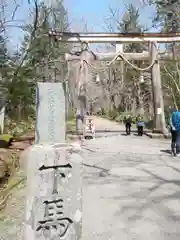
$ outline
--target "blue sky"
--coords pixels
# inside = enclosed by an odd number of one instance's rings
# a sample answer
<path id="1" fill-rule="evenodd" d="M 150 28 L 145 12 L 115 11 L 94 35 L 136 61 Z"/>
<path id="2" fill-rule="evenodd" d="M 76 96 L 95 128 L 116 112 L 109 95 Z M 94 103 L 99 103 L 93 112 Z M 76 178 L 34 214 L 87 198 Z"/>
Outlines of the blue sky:
<path id="1" fill-rule="evenodd" d="M 16 0 L 17 4 L 22 5 L 17 9 L 14 20 L 12 24 L 17 26 L 21 26 L 26 24 L 29 20 L 29 16 L 30 10 L 32 6 L 28 4 L 28 0 Z M 15 27 L 11 27 L 7 28 L 7 33 L 9 41 L 9 45 L 11 49 L 16 49 L 21 43 L 23 39 L 23 31 L 19 29 L 21 28 Z M 15 5 L 10 3 L 9 3 L 7 8 L 6 15 L 7 19 L 10 20 L 13 12 L 15 8 Z M 9 2 L 14 2 L 11 0 L 9 0 Z"/>
<path id="2" fill-rule="evenodd" d="M 141 17 L 140 19 L 142 23 L 145 23 L 149 25 L 152 21 L 153 14 L 154 12 L 152 8 L 153 7 L 150 7 L 142 8 L 139 3 L 141 1 L 135 0 L 88 0 L 90 1 L 82 0 L 65 0 L 65 5 L 67 8 L 69 12 L 70 16 L 71 19 L 76 20 L 76 24 L 74 20 L 72 25 L 74 29 L 79 28 L 78 25 L 83 25 L 81 20 L 79 19 L 83 17 L 86 20 L 88 25 L 89 31 L 93 30 L 94 31 L 104 31 L 105 23 L 104 25 L 104 20 L 109 14 L 109 6 L 110 6 L 115 9 L 120 9 L 120 14 L 122 15 L 125 11 L 125 5 L 132 2 L 136 3 L 137 7 L 141 8 L 140 12 L 141 12 Z"/>
<path id="3" fill-rule="evenodd" d="M 69 14 L 69 18 L 71 23 L 71 27 L 73 31 L 82 31 L 84 27 L 85 23 L 87 23 L 88 31 L 94 31 L 101 32 L 105 31 L 105 24 L 104 20 L 109 16 L 109 6 L 115 9 L 116 8 L 120 9 L 120 13 L 121 17 L 125 9 L 125 4 L 128 4 L 128 2 L 135 2 L 137 7 L 140 7 L 141 16 L 140 19 L 143 24 L 151 25 L 153 14 L 154 10 L 150 7 L 142 8 L 140 5 L 138 0 L 81 0 L 64 0 L 65 6 L 68 10 Z M 16 17 L 15 19 L 20 25 L 29 22 L 29 13 L 31 6 L 27 2 L 27 0 L 16 0 L 21 6 L 16 13 Z M 22 31 L 17 28 L 9 28 L 7 32 L 10 40 L 9 42 L 9 46 L 14 49 L 19 46 L 23 39 L 23 35 Z M 14 6 L 11 0 L 9 0 L 9 9 L 8 13 L 9 19 Z M 56 0 L 51 0 L 51 1 L 55 1 Z M 46 0 L 46 1 L 50 1 L 50 0 Z"/>

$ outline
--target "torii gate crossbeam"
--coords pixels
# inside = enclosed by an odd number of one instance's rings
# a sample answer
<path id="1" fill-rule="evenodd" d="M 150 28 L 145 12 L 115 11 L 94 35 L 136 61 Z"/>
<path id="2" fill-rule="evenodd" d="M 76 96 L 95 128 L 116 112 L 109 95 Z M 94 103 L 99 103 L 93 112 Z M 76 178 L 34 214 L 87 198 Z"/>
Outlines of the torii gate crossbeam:
<path id="1" fill-rule="evenodd" d="M 121 43 L 144 42 L 168 43 L 173 42 L 180 42 L 180 33 L 88 33 L 68 32 L 60 32 L 60 31 L 56 29 L 57 30 L 50 30 L 49 32 L 49 36 L 53 37 L 57 40 L 63 41 L 66 42 L 71 42 L 73 43 L 78 42 L 99 43 L 114 43 L 112 42 Z"/>

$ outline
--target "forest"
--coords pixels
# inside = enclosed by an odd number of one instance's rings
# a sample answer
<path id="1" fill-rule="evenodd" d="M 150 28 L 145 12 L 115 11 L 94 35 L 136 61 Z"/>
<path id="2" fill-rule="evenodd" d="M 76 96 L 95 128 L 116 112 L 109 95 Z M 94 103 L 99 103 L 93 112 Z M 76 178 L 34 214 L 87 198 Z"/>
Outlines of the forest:
<path id="1" fill-rule="evenodd" d="M 8 5 L 1 3 L 2 20 L 1 21 L 1 42 L 0 49 L 1 71 L 0 92 L 1 90 L 1 106 L 6 101 L 6 122 L 8 127 L 8 131 L 14 134 L 22 129 L 32 127 L 35 117 L 35 105 L 36 83 L 39 81 L 50 81 L 53 79 L 60 81 L 67 78 L 68 72 L 73 72 L 74 66 L 69 66 L 64 59 L 65 52 L 71 52 L 78 51 L 81 47 L 80 45 L 68 44 L 52 41 L 47 34 L 49 29 L 56 28 L 63 32 L 71 31 L 70 15 L 64 6 L 63 1 L 56 1 L 51 7 L 41 0 L 40 4 L 37 0 L 27 2 L 33 6 L 29 14 L 29 23 L 21 26 L 17 25 L 23 31 L 24 39 L 20 47 L 13 52 L 8 49 L 8 39 L 6 27 L 10 24 L 16 25 L 14 17 L 18 8 L 22 8 L 20 4 L 15 4 L 11 14 L 11 19 L 7 21 L 5 12 L 8 10 Z M 102 71 L 92 70 L 92 85 L 90 83 L 91 101 L 97 114 L 102 114 L 110 118 L 118 121 L 122 120 L 124 115 L 130 114 L 134 117 L 139 113 L 143 114 L 147 121 L 153 119 L 153 97 L 150 71 L 140 72 L 124 62 L 123 67 L 123 75 L 121 65 L 118 62 L 109 68 Z M 161 52 L 173 54 L 173 60 L 169 61 L 161 62 L 161 77 L 164 100 L 165 111 L 167 119 L 171 110 L 180 107 L 180 68 L 178 59 L 179 51 L 179 43 L 161 45 Z M 116 28 L 118 32 L 127 33 L 141 33 L 150 31 L 146 26 L 140 23 L 140 10 L 132 3 L 126 6 L 126 11 L 118 16 L 119 9 L 109 8 L 109 15 L 105 23 L 107 32 L 113 32 Z M 180 24 L 179 18 L 180 4 L 180 0 L 169 0 L 165 1 L 156 0 L 148 2 L 143 2 L 142 5 L 153 5 L 156 10 L 152 22 L 152 27 L 160 29 L 160 32 L 179 32 Z M 132 43 L 123 45 L 124 52 L 138 53 L 148 50 L 148 44 Z M 75 105 L 73 101 L 71 84 L 73 81 L 70 74 L 68 81 L 69 90 L 66 86 L 66 95 L 68 99 L 68 116 L 73 116 Z M 141 68 L 148 65 L 147 61 L 135 61 L 131 63 Z M 100 79 L 100 84 L 94 84 L 93 82 L 97 75 Z M 88 31 L 88 18 L 84 24 L 84 31 Z M 114 49 L 115 45 L 109 44 L 106 48 Z M 103 66 L 104 62 L 98 62 L 99 66 Z M 143 74 L 143 82 L 141 80 Z"/>

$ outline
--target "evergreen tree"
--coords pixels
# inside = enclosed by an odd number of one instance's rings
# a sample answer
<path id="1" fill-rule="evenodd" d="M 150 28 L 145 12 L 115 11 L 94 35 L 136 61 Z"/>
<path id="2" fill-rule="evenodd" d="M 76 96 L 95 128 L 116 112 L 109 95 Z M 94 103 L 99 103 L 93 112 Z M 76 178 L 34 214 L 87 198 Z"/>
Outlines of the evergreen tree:
<path id="1" fill-rule="evenodd" d="M 160 25 L 163 32 L 176 32 L 180 31 L 180 0 L 155 0 L 154 3 L 154 4 L 156 8 L 156 15 L 154 20 L 154 24 L 156 25 Z"/>
<path id="2" fill-rule="evenodd" d="M 5 41 L 3 36 L 0 35 L 0 64 L 1 66 L 5 64 L 7 62 L 8 58 L 7 54 L 6 41 Z"/>
<path id="3" fill-rule="evenodd" d="M 16 53 L 12 56 L 11 60 L 2 70 L 3 75 L 3 79 L 0 84 L 2 86 L 7 90 L 8 98 L 9 102 L 8 107 L 8 112 L 9 116 L 23 118 L 34 114 L 35 98 L 35 89 L 37 81 L 43 80 L 44 70 L 40 73 L 38 65 L 45 59 L 48 61 L 58 58 L 60 53 L 65 51 L 65 45 L 58 42 L 53 44 L 48 35 L 49 28 L 52 28 L 53 16 L 56 16 L 56 23 L 62 19 L 65 19 L 61 23 L 66 20 L 64 27 L 65 29 L 67 25 L 67 17 L 64 17 L 68 15 L 63 8 L 61 9 L 62 15 L 60 13 L 56 14 L 55 9 L 49 8 L 42 2 L 38 7 L 39 12 L 38 15 L 38 21 L 36 31 L 32 38 L 32 33 L 34 28 L 34 24 L 33 22 L 24 27 L 23 29 L 25 33 L 24 41 L 21 48 L 20 53 Z M 34 9 L 34 16 L 37 14 L 36 9 Z M 52 16 L 51 14 L 53 9 L 54 15 Z M 0 46 L 0 54 L 1 52 L 1 44 Z"/>
<path id="4" fill-rule="evenodd" d="M 135 5 L 129 4 L 127 7 L 127 11 L 125 12 L 121 22 L 120 23 L 118 27 L 118 30 L 123 33 L 141 33 L 145 30 L 143 30 L 143 26 L 139 23 L 139 18 L 140 16 L 139 9 L 134 6 Z M 132 43 L 130 44 L 126 44 L 125 47 L 124 51 L 127 52 L 141 52 L 145 49 L 144 45 L 143 45 L 139 43 Z"/>
<path id="5" fill-rule="evenodd" d="M 59 42 L 55 42 L 50 39 L 48 35 L 48 32 L 50 28 L 57 28 L 61 30 L 62 31 L 67 31 L 69 26 L 68 24 L 67 13 L 62 4 L 61 1 L 57 1 L 56 4 L 51 7 L 47 7 L 43 2 L 39 5 L 39 15 L 38 26 L 39 26 L 36 32 L 36 36 L 32 41 L 28 55 L 28 62 L 34 65 L 38 64 L 45 59 L 48 61 L 55 59 L 60 59 L 60 56 L 64 56 L 64 53 L 68 50 L 67 48 L 67 44 L 66 44 Z M 26 49 L 26 47 L 29 43 L 30 37 L 32 31 L 33 25 L 29 25 L 27 26 L 26 27 L 26 33 L 23 46 L 23 49 Z"/>
<path id="6" fill-rule="evenodd" d="M 140 71 L 133 68 L 127 64 L 125 64 L 126 68 L 125 75 L 126 83 L 126 95 L 130 95 L 133 97 L 131 97 L 133 104 L 130 104 L 131 106 L 133 105 L 133 112 L 139 109 L 143 109 L 143 99 L 146 94 L 146 98 L 145 100 L 149 101 L 151 96 L 150 95 L 151 87 L 149 83 L 149 76 L 147 81 L 140 86 L 139 76 L 140 78 L 141 73 Z M 140 13 L 138 8 L 131 4 L 129 4 L 120 24 L 118 28 L 120 32 L 125 33 L 141 33 L 145 32 L 143 27 L 139 22 Z M 124 48 L 124 52 L 132 52 L 139 53 L 148 48 L 147 44 L 135 43 L 128 43 L 130 44 L 126 44 Z M 139 61 L 133 61 L 133 64 L 141 68 L 143 68 L 146 66 L 143 66 L 143 62 L 141 60 Z M 148 76 L 147 73 L 146 76 Z"/>

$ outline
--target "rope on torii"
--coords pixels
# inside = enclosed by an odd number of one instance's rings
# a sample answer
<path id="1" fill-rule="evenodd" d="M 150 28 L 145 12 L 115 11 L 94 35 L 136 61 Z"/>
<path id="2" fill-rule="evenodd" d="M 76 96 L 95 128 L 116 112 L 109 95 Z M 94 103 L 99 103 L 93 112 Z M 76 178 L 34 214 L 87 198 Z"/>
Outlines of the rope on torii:
<path id="1" fill-rule="evenodd" d="M 119 59 L 117 58 L 121 58 L 123 60 L 133 68 L 139 71 L 146 71 L 150 69 L 151 69 L 155 62 L 155 61 L 152 60 L 150 65 L 149 66 L 144 68 L 140 68 L 133 64 L 127 59 L 126 58 L 122 53 L 123 52 L 118 52 L 112 60 L 104 67 L 98 68 L 100 67 L 96 67 L 91 64 L 86 63 L 89 65 L 89 66 L 97 70 L 104 70 L 108 68 L 113 64 L 114 64 L 115 61 Z"/>

